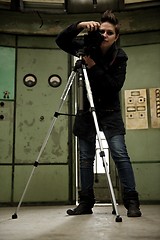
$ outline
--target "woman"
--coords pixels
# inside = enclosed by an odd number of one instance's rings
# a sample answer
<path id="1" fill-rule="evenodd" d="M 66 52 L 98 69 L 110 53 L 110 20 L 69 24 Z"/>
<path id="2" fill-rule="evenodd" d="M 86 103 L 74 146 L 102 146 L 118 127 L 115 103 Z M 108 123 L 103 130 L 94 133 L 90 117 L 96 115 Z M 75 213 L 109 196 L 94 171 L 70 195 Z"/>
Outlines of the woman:
<path id="1" fill-rule="evenodd" d="M 124 83 L 125 79 L 127 62 L 128 58 L 126 54 L 122 49 L 118 47 L 116 43 L 119 36 L 119 27 L 118 20 L 111 11 L 106 11 L 101 18 L 101 22 L 93 21 L 84 21 L 73 24 L 59 34 L 56 40 L 57 45 L 63 50 L 73 55 L 77 56 L 80 49 L 84 50 L 84 59 L 91 88 L 96 112 L 100 128 L 104 133 L 110 149 L 111 155 L 116 165 L 123 190 L 123 196 L 124 206 L 127 208 L 127 217 L 140 217 L 141 213 L 139 206 L 138 194 L 135 188 L 135 182 L 134 175 L 129 156 L 126 148 L 124 134 L 125 136 L 125 129 L 121 114 L 119 97 L 119 93 Z M 93 189 L 94 179 L 93 164 L 94 166 L 95 148 L 96 134 L 92 117 L 91 118 L 90 107 L 86 94 L 84 92 L 84 112 L 81 116 L 77 115 L 74 128 L 74 134 L 78 137 L 80 150 L 80 164 L 81 190 L 79 193 L 80 203 L 76 208 L 67 210 L 68 215 L 91 214 L 95 201 L 94 193 Z M 94 46 L 86 46 L 85 39 L 78 39 L 77 35 L 85 29 L 90 33 L 96 33 L 98 45 Z M 86 126 L 87 132 L 83 132 L 82 126 Z M 101 36 L 101 40 L 99 42 L 99 35 Z M 89 42 L 93 40 L 90 38 Z"/>

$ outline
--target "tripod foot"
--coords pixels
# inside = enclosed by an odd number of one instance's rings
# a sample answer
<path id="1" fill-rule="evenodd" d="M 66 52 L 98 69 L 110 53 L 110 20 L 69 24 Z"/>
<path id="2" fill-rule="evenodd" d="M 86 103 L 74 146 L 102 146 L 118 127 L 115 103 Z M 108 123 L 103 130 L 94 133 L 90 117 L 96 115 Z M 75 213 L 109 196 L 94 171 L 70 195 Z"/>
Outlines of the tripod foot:
<path id="1" fill-rule="evenodd" d="M 17 219 L 18 217 L 16 213 L 15 212 L 12 216 L 12 219 Z"/>
<path id="2" fill-rule="evenodd" d="M 122 222 L 122 218 L 119 214 L 118 216 L 117 214 L 116 219 L 115 221 L 118 222 Z"/>

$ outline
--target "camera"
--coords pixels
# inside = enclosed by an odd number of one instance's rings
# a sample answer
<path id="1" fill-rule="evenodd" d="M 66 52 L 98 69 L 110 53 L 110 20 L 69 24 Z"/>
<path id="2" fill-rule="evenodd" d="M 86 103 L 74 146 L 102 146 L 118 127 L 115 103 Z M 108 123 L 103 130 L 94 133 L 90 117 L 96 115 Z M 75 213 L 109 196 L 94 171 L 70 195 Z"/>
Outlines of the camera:
<path id="1" fill-rule="evenodd" d="M 99 31 L 100 30 L 95 30 L 97 31 L 91 31 L 84 35 L 84 44 L 85 54 L 88 55 L 93 56 L 95 53 L 99 48 L 101 44 L 104 39 L 104 38 Z"/>

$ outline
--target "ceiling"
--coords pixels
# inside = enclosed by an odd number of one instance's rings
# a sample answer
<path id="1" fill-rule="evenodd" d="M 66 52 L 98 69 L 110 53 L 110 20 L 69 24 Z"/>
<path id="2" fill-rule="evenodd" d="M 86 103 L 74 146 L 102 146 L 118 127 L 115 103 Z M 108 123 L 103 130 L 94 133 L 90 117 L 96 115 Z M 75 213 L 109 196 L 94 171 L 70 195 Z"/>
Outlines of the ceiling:
<path id="1" fill-rule="evenodd" d="M 11 11 L 19 11 L 24 12 L 35 11 L 60 14 L 62 13 L 67 14 L 90 13 L 94 12 L 96 13 L 103 12 L 105 8 L 106 9 L 111 9 L 115 11 L 122 11 L 130 9 L 137 9 L 160 5 L 160 1 L 158 0 L 76 0 L 43 0 L 45 1 L 39 0 L 0 0 L 0 9 L 3 9 Z"/>

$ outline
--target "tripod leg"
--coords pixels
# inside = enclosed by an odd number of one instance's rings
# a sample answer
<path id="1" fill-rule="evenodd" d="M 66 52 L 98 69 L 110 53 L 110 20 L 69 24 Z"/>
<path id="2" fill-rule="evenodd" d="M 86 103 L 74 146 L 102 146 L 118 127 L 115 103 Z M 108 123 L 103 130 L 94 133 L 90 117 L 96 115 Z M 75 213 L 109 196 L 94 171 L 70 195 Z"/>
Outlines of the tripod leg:
<path id="1" fill-rule="evenodd" d="M 18 205 L 16 210 L 14 214 L 12 215 L 12 219 L 16 219 L 18 217 L 17 214 L 19 210 L 21 205 L 26 192 L 28 188 L 30 182 L 35 170 L 35 167 L 37 167 L 39 163 L 39 158 L 40 160 L 41 154 L 42 154 L 47 143 L 54 126 L 59 114 L 58 114 L 60 111 L 65 101 L 71 86 L 73 82 L 74 78 L 76 74 L 76 72 L 74 71 L 72 71 L 70 76 L 69 77 L 67 84 L 63 92 L 61 97 L 61 101 L 57 112 L 54 113 L 53 119 L 48 130 L 47 134 L 41 147 L 40 151 L 36 160 L 34 164 L 34 168 L 32 170 L 27 183 L 24 190 Z"/>
<path id="2" fill-rule="evenodd" d="M 114 210 L 116 214 L 116 222 L 122 222 L 122 219 L 118 213 L 118 209 L 117 208 L 115 196 L 111 180 L 110 175 L 108 171 L 107 164 L 107 162 L 105 158 L 105 153 L 103 148 L 102 141 L 100 136 L 100 132 L 98 124 L 97 117 L 95 111 L 94 103 L 89 81 L 87 74 L 87 72 L 85 67 L 83 64 L 82 68 L 83 66 L 84 79 L 89 101 L 93 117 L 96 130 L 98 140 L 100 148 L 100 156 L 102 159 L 104 166 L 108 181 L 109 186 L 112 199 L 113 208 L 113 212 Z"/>
<path id="3" fill-rule="evenodd" d="M 34 168 L 33 168 L 27 183 L 24 190 L 21 198 L 18 205 L 16 210 L 14 214 L 12 215 L 12 219 L 17 219 L 18 218 L 17 214 L 18 212 L 24 197 L 30 182 L 35 170 L 35 165 Z"/>

